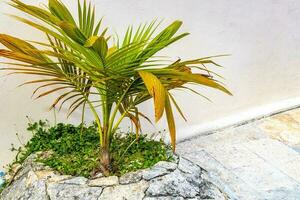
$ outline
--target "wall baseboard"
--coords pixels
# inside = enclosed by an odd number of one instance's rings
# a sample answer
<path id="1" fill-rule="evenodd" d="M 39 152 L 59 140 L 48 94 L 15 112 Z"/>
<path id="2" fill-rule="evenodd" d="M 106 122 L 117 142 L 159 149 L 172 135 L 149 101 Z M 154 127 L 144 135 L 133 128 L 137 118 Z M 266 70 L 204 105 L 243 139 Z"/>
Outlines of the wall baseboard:
<path id="1" fill-rule="evenodd" d="M 178 137 L 177 140 L 178 142 L 182 142 L 190 139 L 196 137 L 205 136 L 230 127 L 239 126 L 248 123 L 252 121 L 261 119 L 270 116 L 300 107 L 300 97 L 292 98 L 273 103 L 251 108 L 228 116 L 223 118 L 219 119 L 203 124 L 197 125 L 193 125 L 188 127 L 180 128 L 177 132 Z"/>

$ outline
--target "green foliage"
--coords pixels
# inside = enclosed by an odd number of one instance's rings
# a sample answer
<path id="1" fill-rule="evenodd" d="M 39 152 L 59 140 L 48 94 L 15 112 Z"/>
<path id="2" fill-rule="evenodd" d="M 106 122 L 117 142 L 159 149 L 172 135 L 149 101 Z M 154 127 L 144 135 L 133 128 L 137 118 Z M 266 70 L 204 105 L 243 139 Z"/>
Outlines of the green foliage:
<path id="1" fill-rule="evenodd" d="M 5 183 L 1 186 L 0 187 L 0 194 L 1 194 L 3 190 L 7 187 L 7 183 Z"/>
<path id="2" fill-rule="evenodd" d="M 26 158 L 31 154 L 37 152 L 53 152 L 46 156 L 40 156 L 37 161 L 41 162 L 64 174 L 89 177 L 94 172 L 99 170 L 100 163 L 99 158 L 99 135 L 95 124 L 88 126 L 76 126 L 69 124 L 60 123 L 54 126 L 50 127 L 47 122 L 41 121 L 29 124 L 28 131 L 32 131 L 33 135 L 32 139 L 26 144 L 17 157 L 15 163 L 23 163 Z M 171 147 L 167 145 L 162 141 L 157 141 L 150 139 L 143 135 L 136 139 L 136 135 L 132 133 L 122 135 L 118 134 L 112 139 L 110 148 L 113 168 L 110 174 L 121 175 L 128 172 L 150 167 L 159 161 L 171 161 L 172 157 L 170 153 Z"/>
<path id="3" fill-rule="evenodd" d="M 160 161 L 172 161 L 172 156 L 171 147 L 167 145 L 162 141 L 157 141 L 149 139 L 146 136 L 140 135 L 137 141 L 135 134 L 129 134 L 124 137 L 118 136 L 113 139 L 111 145 L 111 149 L 112 163 L 117 175 L 121 175 L 131 171 L 135 171 L 139 169 L 143 169 L 148 168 L 152 166 L 156 163 Z"/>

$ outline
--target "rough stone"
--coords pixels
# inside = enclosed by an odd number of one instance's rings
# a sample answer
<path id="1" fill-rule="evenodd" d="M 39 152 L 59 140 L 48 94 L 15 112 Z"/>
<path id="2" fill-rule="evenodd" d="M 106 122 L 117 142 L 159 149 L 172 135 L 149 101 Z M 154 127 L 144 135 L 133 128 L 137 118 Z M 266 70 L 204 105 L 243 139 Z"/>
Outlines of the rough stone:
<path id="1" fill-rule="evenodd" d="M 156 168 L 163 168 L 169 171 L 172 171 L 176 169 L 177 168 L 177 164 L 172 162 L 161 161 L 156 164 L 155 165 Z"/>
<path id="2" fill-rule="evenodd" d="M 96 175 L 91 178 L 91 179 L 95 179 L 100 178 L 105 176 L 100 172 L 99 171 Z"/>
<path id="3" fill-rule="evenodd" d="M 89 186 L 109 186 L 116 185 L 120 182 L 119 181 L 117 176 L 109 176 L 111 177 L 106 177 L 90 180 L 88 183 Z"/>
<path id="4" fill-rule="evenodd" d="M 143 179 L 148 180 L 150 180 L 157 177 L 165 175 L 169 173 L 169 171 L 163 168 L 152 168 L 150 169 L 145 171 L 143 175 Z"/>
<path id="5" fill-rule="evenodd" d="M 202 177 L 203 174 L 201 168 L 186 159 L 178 158 L 178 163 L 160 162 L 150 169 L 129 173 L 119 178 L 117 176 L 103 177 L 93 179 L 89 179 L 82 177 L 74 177 L 65 175 L 61 175 L 54 171 L 33 161 L 35 156 L 31 156 L 17 172 L 18 178 L 14 179 L 11 185 L 4 190 L 0 197 L 1 200 L 67 200 L 122 200 L 126 199 L 130 200 L 149 199 L 168 200 L 197 199 L 203 199 L 202 197 L 210 199 L 221 199 L 222 194 L 219 189 L 215 187 Z"/>
<path id="6" fill-rule="evenodd" d="M 13 200 L 17 199 L 24 200 L 42 200 L 47 199 L 46 188 L 45 182 L 41 180 L 37 180 L 37 179 L 36 175 L 32 172 L 28 173 L 28 174 L 21 177 L 17 180 L 12 185 L 5 189 L 1 195 L 1 200 Z"/>
<path id="7" fill-rule="evenodd" d="M 90 187 L 82 185 L 74 185 L 64 184 L 54 183 L 50 183 L 48 186 L 47 191 L 51 200 L 68 200 L 72 199 L 77 200 L 97 200 L 100 196 L 102 191 L 102 187 Z"/>
<path id="8" fill-rule="evenodd" d="M 39 170 L 41 171 L 36 171 L 35 174 L 37 175 L 38 179 L 46 180 L 51 178 L 55 176 L 58 176 L 53 172 L 55 171 L 49 170 Z"/>
<path id="9" fill-rule="evenodd" d="M 70 184 L 79 185 L 83 185 L 87 183 L 88 179 L 84 177 L 75 177 L 73 178 L 61 181 L 61 183 Z"/>
<path id="10" fill-rule="evenodd" d="M 122 200 L 126 199 L 131 200 L 141 200 L 144 198 L 145 194 L 144 194 L 149 185 L 149 183 L 145 181 L 139 181 L 141 182 L 131 184 L 129 185 L 121 185 L 105 188 L 100 198 L 100 200 Z"/>
<path id="11" fill-rule="evenodd" d="M 184 198 L 182 197 L 178 197 L 168 196 L 165 196 L 161 197 L 147 197 L 142 200 L 184 200 Z"/>
<path id="12" fill-rule="evenodd" d="M 176 163 L 161 161 L 160 161 L 150 169 L 144 171 L 143 175 L 143 179 L 148 180 L 150 180 L 157 177 L 165 175 L 176 169 L 177 165 Z"/>
<path id="13" fill-rule="evenodd" d="M 141 171 L 131 172 L 126 174 L 121 177 L 120 178 L 119 180 L 120 184 L 126 184 L 135 183 L 141 180 L 143 175 L 143 170 L 139 170 Z"/>
<path id="14" fill-rule="evenodd" d="M 184 158 L 180 158 L 178 165 L 178 169 L 186 173 L 191 174 L 200 174 L 201 172 L 201 171 L 200 167 L 199 167 L 190 161 Z"/>
<path id="15" fill-rule="evenodd" d="M 49 182 L 59 182 L 72 178 L 72 176 L 68 175 L 56 175 L 55 173 L 55 175 L 49 178 L 48 181 Z"/>
<path id="16" fill-rule="evenodd" d="M 228 199 L 217 187 L 210 183 L 206 183 L 208 182 L 204 183 L 200 186 L 199 197 L 201 199 L 209 199 L 220 200 L 224 200 Z"/>
<path id="17" fill-rule="evenodd" d="M 199 187 L 197 187 L 189 182 L 186 178 L 183 173 L 182 174 L 179 170 L 175 170 L 175 171 L 167 175 L 154 179 L 150 181 L 150 185 L 146 193 L 149 196 L 180 196 L 186 198 L 192 198 L 196 197 L 199 192 Z"/>
<path id="18" fill-rule="evenodd" d="M 24 165 L 26 164 L 23 165 L 17 170 L 15 174 L 13 174 L 11 178 L 14 180 L 17 180 L 18 179 L 32 170 L 32 166 L 28 164 Z"/>

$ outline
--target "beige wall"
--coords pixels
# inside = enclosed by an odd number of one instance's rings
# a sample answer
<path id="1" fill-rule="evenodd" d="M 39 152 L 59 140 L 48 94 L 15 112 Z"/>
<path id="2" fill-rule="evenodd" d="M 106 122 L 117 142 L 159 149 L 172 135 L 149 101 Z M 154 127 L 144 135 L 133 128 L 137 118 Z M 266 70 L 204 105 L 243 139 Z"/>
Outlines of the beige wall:
<path id="1" fill-rule="evenodd" d="M 292 104 L 296 105 L 300 104 L 300 76 L 299 68 L 300 64 L 300 2 L 296 0 L 254 0 L 250 1 L 232 0 L 212 0 L 208 1 L 202 0 L 142 0 L 113 0 L 94 0 L 99 16 L 105 16 L 105 22 L 119 32 L 124 30 L 126 25 L 149 21 L 155 18 L 163 18 L 166 24 L 176 19 L 184 20 L 183 30 L 192 33 L 187 38 L 169 48 L 165 52 L 173 57 L 190 58 L 227 53 L 233 56 L 217 59 L 225 68 L 216 70 L 226 77 L 226 83 L 233 93 L 233 98 L 217 92 L 199 88 L 204 93 L 214 101 L 211 103 L 191 94 L 176 93 L 179 103 L 188 117 L 188 124 L 178 118 L 179 138 L 184 138 L 197 133 L 202 130 L 208 130 L 221 126 L 229 118 L 230 123 L 251 117 L 262 112 L 264 105 L 272 105 L 267 112 L 278 109 L 278 105 L 284 108 L 292 105 L 288 99 L 293 99 Z M 23 141 L 31 136 L 24 129 L 27 122 L 25 116 L 28 115 L 35 119 L 46 118 L 53 119 L 53 114 L 46 111 L 51 100 L 47 98 L 33 102 L 31 98 L 32 87 L 16 88 L 25 78 L 14 76 L 12 77 L 0 77 L 0 165 L 7 163 L 13 156 L 8 150 L 10 143 L 18 143 L 15 133 L 20 133 Z M 0 32 L 14 35 L 28 39 L 34 39 L 41 38 L 38 32 L 28 28 L 1 14 L 0 19 Z M 13 14 L 16 12 L 0 1 L 0 12 Z M 155 130 L 146 124 L 145 130 L 156 131 L 165 128 L 165 122 L 160 122 Z M 151 114 L 152 103 L 142 105 L 142 109 Z M 75 12 L 76 5 L 75 0 L 66 1 Z M 78 122 L 79 115 L 74 115 L 68 122 Z M 25 2 L 37 4 L 42 1 L 24 0 Z M 59 116 L 60 120 L 67 121 L 63 113 Z M 0 76 L 5 75 L 0 71 Z"/>

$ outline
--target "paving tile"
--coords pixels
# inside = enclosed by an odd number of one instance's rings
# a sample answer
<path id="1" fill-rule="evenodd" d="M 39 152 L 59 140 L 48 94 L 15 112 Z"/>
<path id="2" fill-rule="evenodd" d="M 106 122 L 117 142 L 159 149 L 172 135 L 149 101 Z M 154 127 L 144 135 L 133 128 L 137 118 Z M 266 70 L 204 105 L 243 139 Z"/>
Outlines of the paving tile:
<path id="1" fill-rule="evenodd" d="M 225 180 L 227 184 L 233 181 L 235 182 L 236 191 L 241 191 L 241 187 L 246 184 L 241 184 L 241 181 L 237 181 L 237 177 L 242 180 L 253 188 L 256 188 L 257 192 L 265 196 L 276 196 L 277 193 L 280 192 L 280 194 L 288 193 L 295 190 L 299 184 L 297 182 L 281 171 L 274 166 L 270 165 L 266 161 L 250 151 L 242 145 L 235 144 L 213 145 L 205 150 L 211 155 L 225 167 L 228 171 L 220 170 L 222 174 L 218 173 L 215 175 L 221 176 Z M 209 170 L 213 170 L 217 166 L 210 166 Z M 226 177 L 225 173 L 232 174 L 231 177 Z M 211 161 L 206 162 L 211 164 Z M 221 169 L 220 165 L 218 168 Z M 289 170 L 291 171 L 295 169 Z M 202 161 L 203 164 L 203 158 Z"/>
<path id="2" fill-rule="evenodd" d="M 300 200 L 300 108 L 283 113 L 236 127 L 228 128 L 210 135 L 200 136 L 178 144 L 178 153 L 207 170 L 206 177 L 228 194 L 232 199 L 267 200 Z"/>
<path id="3" fill-rule="evenodd" d="M 218 144 L 222 145 L 222 143 L 231 144 L 231 143 L 236 144 L 247 141 L 250 141 L 258 139 L 265 138 L 266 136 L 261 130 L 256 127 L 252 125 L 246 125 L 242 126 L 231 128 L 226 129 L 206 136 L 196 137 L 186 141 L 182 142 L 180 142 L 177 146 L 177 151 L 178 153 L 185 152 L 192 152 L 196 150 L 200 150 L 210 146 L 213 144 Z"/>
<path id="4" fill-rule="evenodd" d="M 248 149 L 244 146 L 240 144 L 228 144 L 225 143 L 221 144 L 214 144 L 204 149 L 208 152 L 217 160 L 222 163 L 225 167 L 229 169 L 233 169 L 244 166 L 249 166 L 254 165 L 258 162 L 264 162 L 264 160 Z"/>
<path id="5" fill-rule="evenodd" d="M 290 110 L 290 113 L 288 112 L 272 116 L 262 121 L 262 122 L 258 127 L 268 135 L 272 138 L 284 142 L 285 144 L 292 145 L 300 145 L 300 111 L 297 111 L 297 114 L 293 114 Z"/>
<path id="6" fill-rule="evenodd" d="M 300 191 L 299 187 L 295 187 L 294 189 L 287 190 L 283 188 L 284 189 L 279 189 L 271 190 L 267 191 L 264 195 L 264 199 L 271 200 L 299 200 L 300 198 Z"/>
<path id="7" fill-rule="evenodd" d="M 243 181 L 256 188 L 256 190 L 262 193 L 273 190 L 278 190 L 293 191 L 299 184 L 294 180 L 279 170 L 274 167 L 263 161 L 259 162 L 258 162 L 254 165 L 249 166 L 245 166 L 232 170 L 233 173 L 243 180 Z"/>
<path id="8" fill-rule="evenodd" d="M 292 117 L 292 118 L 300 123 L 300 108 L 296 108 L 298 109 L 293 109 L 289 111 L 283 113 L 288 114 Z"/>
<path id="9" fill-rule="evenodd" d="M 276 140 L 272 139 L 259 139 L 261 140 L 257 140 L 243 143 L 241 144 L 243 145 L 251 151 L 264 159 L 270 163 L 274 164 L 274 165 L 282 163 L 300 158 L 300 154 L 291 148 L 284 144 Z"/>
<path id="10" fill-rule="evenodd" d="M 300 183 L 300 159 L 296 159 L 294 160 L 288 161 L 276 166 L 279 169 L 284 173 L 289 176 L 295 180 L 299 183 Z"/>

